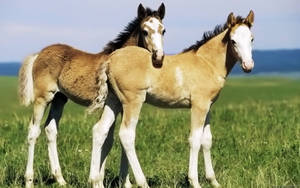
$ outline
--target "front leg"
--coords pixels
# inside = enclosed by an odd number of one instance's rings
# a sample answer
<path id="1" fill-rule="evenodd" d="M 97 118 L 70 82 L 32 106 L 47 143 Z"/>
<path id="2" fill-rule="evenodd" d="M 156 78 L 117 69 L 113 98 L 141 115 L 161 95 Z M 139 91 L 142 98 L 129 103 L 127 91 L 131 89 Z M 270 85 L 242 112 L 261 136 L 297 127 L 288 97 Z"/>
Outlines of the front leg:
<path id="1" fill-rule="evenodd" d="M 220 185 L 216 179 L 212 164 L 211 155 L 210 148 L 211 150 L 212 142 L 212 135 L 210 129 L 210 124 L 205 124 L 204 131 L 201 142 L 203 147 L 203 152 L 204 158 L 205 170 L 206 178 L 210 181 L 214 188 L 215 187 L 220 187 Z"/>
<path id="2" fill-rule="evenodd" d="M 214 188 L 215 187 L 220 187 L 220 185 L 216 179 L 212 164 L 211 155 L 210 148 L 211 150 L 212 142 L 212 136 L 210 128 L 210 111 L 207 115 L 205 122 L 205 124 L 203 134 L 201 141 L 201 145 L 203 146 L 203 152 L 204 158 L 205 170 L 206 178 L 210 181 Z"/>
<path id="3" fill-rule="evenodd" d="M 105 159 L 111 147 L 113 140 L 113 130 L 114 122 L 118 113 L 120 112 L 120 105 L 116 98 L 109 93 L 101 118 L 95 125 L 93 128 L 93 140 L 92 153 L 89 180 L 94 188 L 99 187 L 104 187 L 103 185 L 105 161 Z M 101 171 L 100 169 L 101 166 Z"/>
<path id="4" fill-rule="evenodd" d="M 135 149 L 135 138 L 136 134 L 135 133 L 139 115 L 142 105 L 142 101 L 136 100 L 138 97 L 131 101 L 126 104 L 123 104 L 123 115 L 122 122 L 120 126 L 120 130 L 119 134 L 122 145 L 124 149 L 129 162 L 136 180 L 137 185 L 144 188 L 148 188 L 149 187 L 146 181 L 146 179 L 143 173 L 139 162 L 137 156 Z"/>
<path id="5" fill-rule="evenodd" d="M 115 122 L 114 122 L 110 129 L 107 137 L 103 145 L 103 150 L 102 148 L 101 154 L 100 173 L 99 184 L 101 188 L 104 188 L 104 182 L 105 170 L 105 166 L 107 158 L 108 155 L 112 147 L 114 140 L 113 136 L 115 124 Z"/>
<path id="6" fill-rule="evenodd" d="M 189 171 L 188 175 L 190 183 L 194 188 L 201 188 L 201 187 L 198 180 L 198 155 L 201 145 L 201 137 L 203 133 L 203 129 L 206 116 L 209 110 L 210 104 L 211 104 L 209 100 L 202 100 L 202 102 L 198 100 L 193 103 L 192 102 L 191 115 L 191 130 L 189 139 L 190 147 Z"/>
<path id="7" fill-rule="evenodd" d="M 132 185 L 129 178 L 129 162 L 126 155 L 124 148 L 122 146 L 122 153 L 121 158 L 120 171 L 119 178 L 120 176 L 119 185 L 125 186 L 123 187 L 125 188 L 131 188 L 132 186 Z"/>

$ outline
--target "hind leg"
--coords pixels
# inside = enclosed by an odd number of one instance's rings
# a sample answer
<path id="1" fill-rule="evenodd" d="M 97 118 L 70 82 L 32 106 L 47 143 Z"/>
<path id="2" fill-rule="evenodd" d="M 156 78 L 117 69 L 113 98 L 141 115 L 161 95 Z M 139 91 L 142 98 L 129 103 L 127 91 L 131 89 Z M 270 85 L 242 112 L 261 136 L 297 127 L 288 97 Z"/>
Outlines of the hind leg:
<path id="1" fill-rule="evenodd" d="M 44 113 L 46 106 L 47 108 L 47 103 L 45 99 L 43 98 L 39 98 L 35 100 L 33 108 L 33 114 L 32 118 L 30 122 L 28 136 L 28 138 L 27 136 L 29 148 L 28 146 L 28 157 L 25 175 L 26 187 L 28 188 L 33 187 L 33 183 L 34 173 L 33 168 L 34 154 L 34 150 L 36 141 L 39 136 L 41 131 L 40 128 L 40 123 Z"/>
<path id="2" fill-rule="evenodd" d="M 51 103 L 51 107 L 49 113 L 45 126 L 45 130 L 48 142 L 48 152 L 50 163 L 51 168 L 51 172 L 56 180 L 60 185 L 65 185 L 66 183 L 62 175 L 58 157 L 57 146 L 57 132 L 59 121 L 62 115 L 63 109 L 67 101 L 67 97 L 61 93 L 56 93 Z"/>

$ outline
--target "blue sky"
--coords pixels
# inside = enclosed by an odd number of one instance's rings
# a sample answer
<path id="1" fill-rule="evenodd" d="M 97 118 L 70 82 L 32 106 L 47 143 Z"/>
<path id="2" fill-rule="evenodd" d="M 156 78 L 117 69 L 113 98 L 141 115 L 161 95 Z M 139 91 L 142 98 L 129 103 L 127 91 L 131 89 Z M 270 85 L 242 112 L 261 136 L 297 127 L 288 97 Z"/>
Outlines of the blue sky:
<path id="1" fill-rule="evenodd" d="M 123 30 L 125 25 L 135 17 L 137 7 L 140 2 L 145 6 L 155 9 L 159 6 L 162 1 L 150 0 L 137 1 L 135 0 L 122 1 L 80 0 L 1 0 L 0 5 L 0 62 L 7 61 L 20 61 L 27 55 L 39 51 L 44 47 L 54 43 L 65 43 L 79 49 L 93 53 L 101 51 L 105 44 L 116 37 L 119 32 Z M 196 40 L 200 40 L 204 31 L 212 30 L 216 25 L 225 23 L 227 17 L 230 12 L 234 12 L 237 15 L 246 16 L 251 8 L 255 13 L 255 20 L 253 30 L 255 38 L 254 49 L 281 49 L 300 48 L 300 0 L 228 0 L 224 1 L 218 0 L 168 0 L 164 2 L 166 6 L 166 15 L 164 22 L 167 31 L 165 37 L 165 49 L 166 53 L 177 53 L 194 43 Z"/>

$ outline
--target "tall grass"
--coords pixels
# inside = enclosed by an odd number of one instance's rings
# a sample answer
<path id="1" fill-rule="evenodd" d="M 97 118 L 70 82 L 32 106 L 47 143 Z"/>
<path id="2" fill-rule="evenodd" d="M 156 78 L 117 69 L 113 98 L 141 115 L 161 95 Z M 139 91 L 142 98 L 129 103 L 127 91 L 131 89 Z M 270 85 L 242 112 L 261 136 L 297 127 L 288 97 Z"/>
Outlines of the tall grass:
<path id="1" fill-rule="evenodd" d="M 248 78 L 234 78 L 229 80 L 217 102 L 212 109 L 211 127 L 213 136 L 212 156 L 214 169 L 218 180 L 224 187 L 234 188 L 245 187 L 257 188 L 278 187 L 300 187 L 300 80 L 294 80 L 278 78 Z M 136 147 L 140 163 L 151 187 L 188 187 L 187 174 L 188 169 L 189 147 L 188 140 L 190 120 L 189 110 L 177 109 L 161 109 L 144 104 L 137 130 Z M 0 187 L 24 187 L 24 176 L 27 154 L 27 146 L 26 142 L 28 123 L 30 118 L 31 110 L 19 106 L 16 97 L 16 77 L 0 77 Z M 70 187 L 88 187 L 88 178 L 90 161 L 91 141 L 91 129 L 100 114 L 95 114 L 90 116 L 84 115 L 84 108 L 74 104 L 68 103 L 59 127 L 58 144 L 59 156 L 64 176 Z M 36 146 L 34 167 L 35 177 L 35 183 L 37 187 L 58 187 L 51 176 L 45 135 L 44 131 L 39 138 Z M 115 133 L 115 142 L 108 159 L 105 182 L 108 187 L 116 187 L 115 181 L 118 176 L 120 157 L 120 146 L 119 139 Z M 202 153 L 199 154 L 199 178 L 201 185 L 205 188 L 211 187 L 205 179 Z M 118 122 L 115 132 L 118 132 Z M 130 179 L 134 182 L 133 174 Z"/>

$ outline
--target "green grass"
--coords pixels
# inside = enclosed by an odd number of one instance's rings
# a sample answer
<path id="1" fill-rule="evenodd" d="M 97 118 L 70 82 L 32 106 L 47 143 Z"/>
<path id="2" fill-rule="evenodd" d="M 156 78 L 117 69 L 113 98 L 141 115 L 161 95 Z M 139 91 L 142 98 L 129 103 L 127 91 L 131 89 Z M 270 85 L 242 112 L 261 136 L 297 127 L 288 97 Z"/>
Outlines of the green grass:
<path id="1" fill-rule="evenodd" d="M 294 79 L 276 78 L 246 77 L 229 79 L 217 102 L 213 107 L 212 112 L 211 125 L 213 137 L 212 155 L 214 168 L 218 181 L 227 188 L 251 187 L 255 188 L 284 187 L 300 187 L 300 80 Z M 151 187 L 188 187 L 187 174 L 188 169 L 189 147 L 188 141 L 190 118 L 189 110 L 171 109 L 161 109 L 150 106 L 144 105 L 137 130 L 136 147 L 140 163 Z M 32 109 L 19 106 L 16 94 L 17 79 L 13 77 L 0 77 L 0 187 L 24 187 L 24 176 L 27 154 L 27 146 L 26 141 L 28 125 Z M 84 108 L 72 103 L 68 103 L 61 121 L 58 138 L 59 155 L 64 177 L 71 187 L 89 187 L 87 182 L 89 173 L 92 127 L 100 114 L 84 115 Z M 58 187 L 57 183 L 53 183 L 50 171 L 45 134 L 44 131 L 39 138 L 36 146 L 34 167 L 35 175 L 35 186 L 40 187 Z M 115 132 L 115 142 L 107 163 L 105 183 L 109 187 L 114 187 L 112 182 L 118 177 L 120 154 L 120 148 L 117 125 Z M 207 188 L 212 187 L 205 179 L 202 151 L 199 156 L 199 179 L 202 187 Z M 130 179 L 134 182 L 133 174 Z"/>

